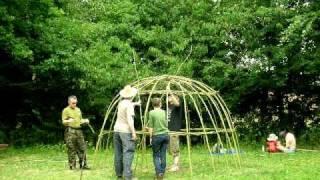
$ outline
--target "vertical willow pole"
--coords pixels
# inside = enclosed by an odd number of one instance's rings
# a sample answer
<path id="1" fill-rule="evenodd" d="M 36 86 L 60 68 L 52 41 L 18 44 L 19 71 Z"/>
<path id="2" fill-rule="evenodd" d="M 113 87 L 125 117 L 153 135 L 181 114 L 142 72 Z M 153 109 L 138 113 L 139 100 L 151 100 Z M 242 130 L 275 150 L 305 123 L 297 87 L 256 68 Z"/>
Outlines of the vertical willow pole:
<path id="1" fill-rule="evenodd" d="M 189 166 L 190 170 L 190 177 L 192 177 L 193 173 L 192 163 L 191 156 L 191 144 L 190 135 L 190 131 L 189 127 L 190 128 L 188 124 L 189 124 L 189 119 L 188 114 L 187 103 L 186 98 L 184 93 L 183 93 L 184 109 L 185 113 L 183 114 L 185 114 L 186 128 L 187 143 L 188 153 Z"/>

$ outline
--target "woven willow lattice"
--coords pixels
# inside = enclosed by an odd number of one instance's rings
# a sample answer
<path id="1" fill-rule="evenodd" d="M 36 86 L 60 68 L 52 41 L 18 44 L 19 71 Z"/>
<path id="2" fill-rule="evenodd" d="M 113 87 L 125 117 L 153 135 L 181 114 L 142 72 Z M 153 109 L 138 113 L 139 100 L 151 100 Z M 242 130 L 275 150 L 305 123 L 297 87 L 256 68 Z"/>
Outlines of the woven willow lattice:
<path id="1" fill-rule="evenodd" d="M 141 137 L 138 143 L 140 148 L 145 149 L 145 145 L 147 133 L 143 130 L 146 125 L 148 112 L 152 109 L 151 100 L 154 97 L 160 97 L 163 101 L 164 109 L 168 109 L 168 97 L 171 93 L 180 97 L 184 111 L 184 115 L 185 127 L 178 132 L 171 132 L 168 134 L 176 134 L 185 137 L 188 149 L 189 167 L 192 174 L 192 164 L 191 160 L 192 153 L 191 136 L 202 136 L 204 143 L 210 154 L 214 143 L 222 144 L 227 149 L 232 149 L 235 153 L 233 162 L 238 162 L 235 164 L 240 165 L 240 158 L 238 154 L 239 150 L 239 146 L 237 137 L 230 113 L 219 93 L 203 83 L 181 76 L 163 75 L 158 76 L 145 78 L 130 84 L 131 85 L 139 90 L 138 97 L 142 102 L 139 113 L 138 112 L 134 121 L 139 121 L 139 127 L 135 127 L 138 133 Z M 112 101 L 109 106 L 106 113 L 96 146 L 96 151 L 102 147 L 108 146 L 112 134 L 112 130 L 116 117 L 117 104 L 121 100 L 119 93 Z M 213 163 L 215 156 L 210 156 L 212 161 Z M 197 127 L 193 127 L 193 123 L 199 126 Z"/>

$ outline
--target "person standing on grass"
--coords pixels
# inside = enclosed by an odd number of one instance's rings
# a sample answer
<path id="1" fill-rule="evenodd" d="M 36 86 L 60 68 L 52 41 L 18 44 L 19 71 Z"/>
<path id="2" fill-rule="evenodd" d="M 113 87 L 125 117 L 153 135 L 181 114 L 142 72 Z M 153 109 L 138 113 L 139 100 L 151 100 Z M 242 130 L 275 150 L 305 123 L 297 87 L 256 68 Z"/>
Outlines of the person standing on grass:
<path id="1" fill-rule="evenodd" d="M 168 123 L 166 115 L 166 112 L 162 109 L 161 108 L 161 99 L 159 98 L 155 98 L 152 100 L 152 104 L 154 108 L 154 109 L 149 112 L 148 121 L 148 128 L 150 135 L 150 141 L 152 145 L 153 156 L 153 160 L 156 174 L 156 179 L 163 179 L 165 173 L 166 167 L 166 153 L 169 140 L 168 131 L 169 133 L 168 127 Z"/>
<path id="2" fill-rule="evenodd" d="M 77 97 L 72 95 L 68 97 L 68 105 L 67 107 L 63 109 L 62 116 L 62 122 L 65 127 L 65 140 L 68 151 L 68 157 L 69 167 L 71 170 L 76 168 L 76 155 L 78 156 L 79 160 L 80 168 L 83 169 L 90 169 L 87 165 L 86 158 L 86 145 L 81 127 L 82 126 L 90 123 L 88 119 L 84 119 L 82 118 L 82 114 L 80 108 L 77 107 Z"/>
<path id="3" fill-rule="evenodd" d="M 295 136 L 291 133 L 285 130 L 283 132 L 282 130 L 279 134 L 280 137 L 284 137 L 285 139 L 285 146 L 284 146 L 280 144 L 279 144 L 277 148 L 281 151 L 283 152 L 290 153 L 295 152 L 296 148 L 296 141 Z"/>
<path id="4" fill-rule="evenodd" d="M 168 115 L 168 126 L 169 130 L 173 132 L 179 132 L 181 128 L 183 123 L 183 119 L 184 113 L 183 106 L 181 106 L 180 100 L 178 96 L 171 93 L 168 97 L 168 107 L 167 111 Z M 173 157 L 173 164 L 170 166 L 169 171 L 174 172 L 179 170 L 180 152 L 180 144 L 179 135 L 175 135 L 173 134 L 169 136 L 169 152 Z"/>
<path id="5" fill-rule="evenodd" d="M 124 176 L 124 179 L 129 180 L 133 179 L 132 169 L 131 168 L 134 156 L 135 148 L 135 142 L 137 138 L 136 133 L 134 126 L 134 105 L 140 105 L 140 102 L 132 102 L 133 98 L 134 98 L 138 91 L 136 88 L 126 85 L 120 92 L 121 100 L 118 105 L 117 118 L 114 127 L 114 134 L 113 138 L 114 144 L 114 164 L 116 175 L 118 179 L 122 179 Z"/>

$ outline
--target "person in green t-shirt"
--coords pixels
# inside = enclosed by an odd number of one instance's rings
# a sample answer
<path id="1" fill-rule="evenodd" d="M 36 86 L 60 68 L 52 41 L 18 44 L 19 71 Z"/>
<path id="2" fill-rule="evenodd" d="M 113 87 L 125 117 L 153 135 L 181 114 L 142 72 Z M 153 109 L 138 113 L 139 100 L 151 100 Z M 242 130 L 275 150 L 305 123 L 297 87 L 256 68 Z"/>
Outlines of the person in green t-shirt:
<path id="1" fill-rule="evenodd" d="M 91 169 L 87 166 L 86 155 L 86 145 L 81 127 L 82 126 L 86 124 L 90 124 L 88 119 L 84 119 L 82 118 L 82 114 L 80 108 L 77 107 L 77 97 L 72 95 L 68 97 L 68 105 L 67 107 L 63 109 L 62 116 L 62 122 L 65 127 L 65 140 L 67 148 L 69 166 L 71 170 L 76 168 L 76 155 L 78 156 L 79 160 L 80 168 L 83 169 Z"/>
<path id="2" fill-rule="evenodd" d="M 166 167 L 166 152 L 169 141 L 168 131 L 168 121 L 166 117 L 166 112 L 162 109 L 161 108 L 161 99 L 159 98 L 155 98 L 152 100 L 152 104 L 154 108 L 154 109 L 149 112 L 149 115 L 148 120 L 149 124 L 148 129 L 150 134 L 153 153 L 153 160 L 155 168 L 156 174 L 156 178 L 159 179 L 163 179 Z"/>

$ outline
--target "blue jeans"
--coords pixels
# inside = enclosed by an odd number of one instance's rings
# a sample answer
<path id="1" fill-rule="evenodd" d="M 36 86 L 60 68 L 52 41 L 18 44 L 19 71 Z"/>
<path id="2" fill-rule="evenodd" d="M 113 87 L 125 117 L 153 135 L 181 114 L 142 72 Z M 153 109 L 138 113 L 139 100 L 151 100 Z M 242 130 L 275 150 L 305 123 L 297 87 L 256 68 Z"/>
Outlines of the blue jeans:
<path id="1" fill-rule="evenodd" d="M 132 173 L 131 166 L 133 161 L 135 149 L 135 141 L 132 140 L 132 135 L 131 133 L 127 133 L 115 132 L 113 137 L 114 143 L 114 163 L 115 171 L 117 176 L 124 176 L 126 180 L 127 179 L 131 179 L 132 177 Z"/>
<path id="2" fill-rule="evenodd" d="M 169 141 L 169 137 L 168 134 L 158 134 L 160 135 L 156 135 L 152 136 L 152 141 L 153 159 L 155 170 L 157 175 L 166 173 L 165 172 L 166 166 L 166 152 Z"/>

